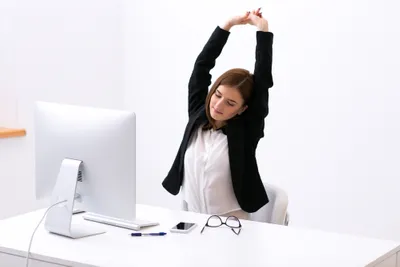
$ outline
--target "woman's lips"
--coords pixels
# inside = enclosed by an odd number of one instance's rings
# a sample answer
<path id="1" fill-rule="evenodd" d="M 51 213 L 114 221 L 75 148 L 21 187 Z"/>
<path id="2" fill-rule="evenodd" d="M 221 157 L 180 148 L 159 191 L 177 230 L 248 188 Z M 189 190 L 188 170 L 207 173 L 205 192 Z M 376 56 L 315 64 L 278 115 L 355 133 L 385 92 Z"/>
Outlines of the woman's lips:
<path id="1" fill-rule="evenodd" d="M 216 113 L 222 115 L 223 113 L 214 108 L 213 108 Z"/>

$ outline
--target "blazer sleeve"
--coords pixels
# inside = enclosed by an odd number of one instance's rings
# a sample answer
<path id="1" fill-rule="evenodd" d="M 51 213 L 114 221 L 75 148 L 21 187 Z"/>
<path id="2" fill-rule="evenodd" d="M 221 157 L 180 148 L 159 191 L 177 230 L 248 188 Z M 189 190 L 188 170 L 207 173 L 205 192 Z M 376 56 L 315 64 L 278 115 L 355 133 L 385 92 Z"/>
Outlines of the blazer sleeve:
<path id="1" fill-rule="evenodd" d="M 272 66 L 272 55 L 273 33 L 267 32 L 257 31 L 256 35 L 257 39 L 255 56 L 256 60 L 253 79 L 254 81 L 253 93 L 250 101 L 248 104 L 248 108 L 247 113 L 248 121 L 254 133 L 259 137 L 263 137 L 264 121 L 265 117 L 268 115 L 269 111 L 268 100 L 269 102 L 269 88 L 273 87 Z"/>
<path id="2" fill-rule="evenodd" d="M 208 88 L 211 83 L 211 76 L 210 71 L 214 68 L 216 60 L 219 56 L 228 39 L 230 32 L 223 29 L 218 26 L 214 31 L 198 56 L 195 62 L 194 66 L 189 82 L 188 86 L 189 90 L 188 99 L 188 107 L 189 117 L 195 113 L 205 102 L 208 92 Z"/>

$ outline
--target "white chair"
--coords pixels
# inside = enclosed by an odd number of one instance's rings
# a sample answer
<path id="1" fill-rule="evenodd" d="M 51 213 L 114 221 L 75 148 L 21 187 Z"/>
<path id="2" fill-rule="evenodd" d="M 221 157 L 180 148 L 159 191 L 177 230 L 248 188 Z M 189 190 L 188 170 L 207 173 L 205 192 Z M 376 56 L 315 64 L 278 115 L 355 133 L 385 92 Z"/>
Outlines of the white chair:
<path id="1" fill-rule="evenodd" d="M 288 197 L 285 191 L 278 187 L 264 182 L 264 186 L 266 190 L 269 199 L 269 203 L 268 203 L 256 212 L 250 214 L 250 220 L 269 223 L 283 225 L 289 225 L 289 214 L 287 210 L 288 204 Z"/>
<path id="2" fill-rule="evenodd" d="M 286 225 L 286 227 L 289 223 L 289 214 L 287 210 L 288 202 L 288 197 L 285 191 L 275 186 L 268 184 L 264 182 L 264 186 L 266 190 L 269 199 L 269 203 L 268 203 L 256 212 L 250 214 L 250 220 L 275 224 Z M 182 200 L 181 205 L 181 210 L 188 211 L 187 203 Z"/>

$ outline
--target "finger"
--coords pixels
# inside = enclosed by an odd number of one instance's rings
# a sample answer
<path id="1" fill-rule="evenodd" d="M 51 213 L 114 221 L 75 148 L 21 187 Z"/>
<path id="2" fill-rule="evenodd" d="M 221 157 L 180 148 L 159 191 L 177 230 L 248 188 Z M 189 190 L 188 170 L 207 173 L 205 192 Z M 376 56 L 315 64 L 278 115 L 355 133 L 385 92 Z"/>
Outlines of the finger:
<path id="1" fill-rule="evenodd" d="M 256 20 L 258 17 L 257 15 L 253 14 L 250 15 L 248 20 L 250 24 L 254 24 Z"/>
<path id="2" fill-rule="evenodd" d="M 251 17 L 254 19 L 257 19 L 258 18 L 258 14 L 256 13 L 252 14 L 251 13 Z"/>

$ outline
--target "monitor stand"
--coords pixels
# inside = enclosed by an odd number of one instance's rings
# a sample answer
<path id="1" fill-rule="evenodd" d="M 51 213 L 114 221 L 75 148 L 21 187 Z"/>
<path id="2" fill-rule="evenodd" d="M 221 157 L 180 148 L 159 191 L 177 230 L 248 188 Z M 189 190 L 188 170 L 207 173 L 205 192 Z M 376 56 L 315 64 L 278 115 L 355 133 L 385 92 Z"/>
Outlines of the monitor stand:
<path id="1" fill-rule="evenodd" d="M 81 169 L 82 161 L 71 159 L 63 159 L 60 170 L 58 175 L 56 184 L 54 188 L 51 200 L 51 207 L 48 211 L 45 222 L 45 229 L 51 233 L 72 238 L 80 238 L 105 233 L 105 231 L 101 229 L 97 229 L 92 225 L 76 224 L 72 224 L 72 216 L 74 212 L 74 205 L 76 197 L 76 189 L 78 181 L 81 181 Z"/>

